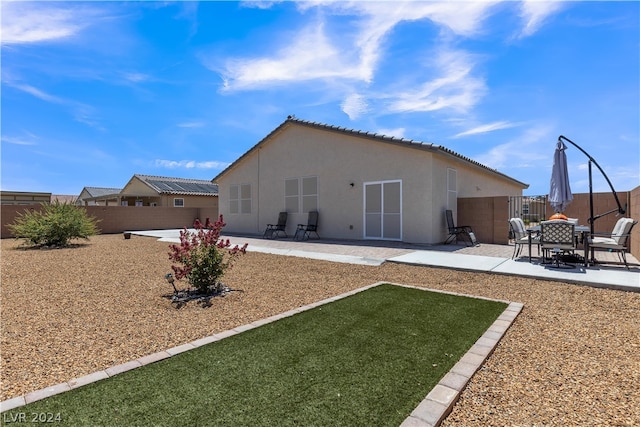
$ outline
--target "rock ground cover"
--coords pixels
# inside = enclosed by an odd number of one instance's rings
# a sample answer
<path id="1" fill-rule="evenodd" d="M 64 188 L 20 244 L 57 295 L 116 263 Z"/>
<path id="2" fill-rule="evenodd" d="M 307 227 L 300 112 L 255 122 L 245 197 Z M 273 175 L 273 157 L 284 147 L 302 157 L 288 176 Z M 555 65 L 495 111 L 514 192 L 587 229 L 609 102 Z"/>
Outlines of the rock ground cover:
<path id="1" fill-rule="evenodd" d="M 69 249 L 22 250 L 14 239 L 1 240 L 1 401 L 87 374 L 375 282 L 388 281 L 525 303 L 524 310 L 480 371 L 474 377 L 444 425 L 640 425 L 640 343 L 640 295 L 538 280 L 387 263 L 378 268 L 248 252 L 222 280 L 237 291 L 212 299 L 209 308 L 192 302 L 178 309 L 164 295 L 174 292 L 163 276 L 171 270 L 167 244 L 143 236 L 125 240 L 119 235 L 100 235 Z"/>

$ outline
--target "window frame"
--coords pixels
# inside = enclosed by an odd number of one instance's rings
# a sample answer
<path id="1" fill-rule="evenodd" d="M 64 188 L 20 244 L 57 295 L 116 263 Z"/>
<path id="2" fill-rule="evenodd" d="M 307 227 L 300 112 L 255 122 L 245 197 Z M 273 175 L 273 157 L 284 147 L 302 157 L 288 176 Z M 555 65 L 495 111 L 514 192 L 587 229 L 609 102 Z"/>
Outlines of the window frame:
<path id="1" fill-rule="evenodd" d="M 229 210 L 230 214 L 252 214 L 252 185 L 249 183 L 242 183 L 240 184 L 231 184 L 229 188 Z M 243 192 L 248 191 L 248 195 Z"/>
<path id="2" fill-rule="evenodd" d="M 294 177 L 284 178 L 284 205 L 287 212 L 292 213 L 300 213 L 305 214 L 311 211 L 317 211 L 319 206 L 318 175 L 312 175 L 314 176 Z M 305 193 L 305 180 L 311 180 L 311 179 L 315 180 L 315 193 Z M 313 198 L 314 202 L 311 203 L 312 207 L 305 210 L 305 198 L 308 202 L 309 198 Z M 295 189 L 296 193 L 292 194 L 287 191 L 293 189 L 290 183 L 296 181 Z"/>

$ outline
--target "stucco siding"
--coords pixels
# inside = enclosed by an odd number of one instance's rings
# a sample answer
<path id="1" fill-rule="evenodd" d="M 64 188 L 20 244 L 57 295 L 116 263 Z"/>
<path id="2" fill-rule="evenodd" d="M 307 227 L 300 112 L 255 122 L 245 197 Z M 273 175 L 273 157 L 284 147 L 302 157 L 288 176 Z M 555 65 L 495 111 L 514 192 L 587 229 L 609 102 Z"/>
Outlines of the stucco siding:
<path id="1" fill-rule="evenodd" d="M 522 188 L 514 183 L 509 182 L 496 176 L 481 168 L 469 164 L 459 159 L 450 156 L 435 154 L 433 166 L 431 171 L 433 186 L 432 200 L 431 221 L 434 239 L 433 243 L 438 243 L 444 241 L 448 234 L 448 230 L 444 213 L 447 208 L 454 211 L 455 224 L 459 224 L 457 217 L 457 204 L 452 205 L 448 200 L 447 193 L 449 191 L 447 179 L 447 168 L 455 170 L 457 181 L 455 190 L 458 198 L 480 198 L 522 195 Z"/>
<path id="2" fill-rule="evenodd" d="M 216 179 L 219 186 L 219 210 L 225 217 L 226 231 L 235 233 L 262 234 L 268 223 L 276 223 L 279 212 L 285 211 L 285 180 L 289 180 L 317 177 L 317 203 L 320 214 L 319 233 L 321 237 L 340 239 L 365 239 L 364 205 L 365 201 L 365 183 L 401 181 L 402 240 L 407 242 L 426 243 L 440 243 L 446 236 L 446 226 L 444 222 L 444 211 L 447 207 L 447 169 L 452 168 L 458 172 L 458 197 L 475 193 L 472 197 L 483 197 L 495 194 L 521 194 L 522 189 L 515 185 L 502 184 L 502 179 L 479 167 L 469 166 L 461 159 L 419 146 L 404 146 L 365 135 L 349 134 L 293 124 L 286 125 L 260 143 Z M 251 213 L 231 213 L 229 201 L 231 185 L 251 184 L 252 208 Z M 289 212 L 286 232 L 292 236 L 298 224 L 307 222 L 307 212 Z"/>
<path id="3" fill-rule="evenodd" d="M 225 217 L 227 231 L 257 234 L 262 233 L 267 224 L 276 221 L 278 212 L 285 210 L 285 179 L 317 176 L 318 180 L 318 204 L 320 215 L 320 235 L 327 238 L 362 239 L 364 235 L 363 208 L 364 200 L 363 183 L 393 180 L 402 180 L 403 241 L 425 241 L 433 232 L 425 214 L 430 211 L 432 187 L 430 177 L 432 154 L 424 150 L 401 149 L 391 144 L 381 143 L 370 139 L 348 136 L 293 126 L 287 129 L 257 149 L 217 181 L 220 187 L 220 211 Z M 230 184 L 251 183 L 255 208 L 251 214 L 230 214 L 228 201 Z M 298 223 L 306 223 L 307 213 L 289 213 L 287 233 L 293 234 Z"/>
<path id="4" fill-rule="evenodd" d="M 157 197 L 158 193 L 137 178 L 134 177 L 123 189 L 120 194 L 124 197 L 131 195 L 134 196 L 144 196 Z"/>
<path id="5" fill-rule="evenodd" d="M 170 207 L 174 207 L 174 199 L 183 199 L 183 207 L 192 208 L 207 208 L 205 207 L 218 208 L 218 197 L 214 196 L 200 196 L 172 194 L 164 194 L 159 197 L 161 197 L 160 206 Z"/>

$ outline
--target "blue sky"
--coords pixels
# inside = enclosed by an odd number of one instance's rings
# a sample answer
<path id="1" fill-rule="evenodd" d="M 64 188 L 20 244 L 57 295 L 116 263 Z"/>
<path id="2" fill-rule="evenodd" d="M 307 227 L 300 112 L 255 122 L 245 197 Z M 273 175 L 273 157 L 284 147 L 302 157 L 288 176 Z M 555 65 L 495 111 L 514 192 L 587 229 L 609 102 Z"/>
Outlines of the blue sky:
<path id="1" fill-rule="evenodd" d="M 640 184 L 640 2 L 384 2 L 380 1 L 226 2 L 37 2 L 2 1 L 1 188 L 5 190 L 79 194 L 84 186 L 123 187 L 134 173 L 211 179 L 291 115 L 311 121 L 439 144 L 531 185 L 525 195 L 547 194 L 557 136 L 566 136 L 592 155 L 608 175 L 617 191 L 631 190 Z M 587 157 L 571 146 L 567 152 L 573 193 L 588 192 Z M 609 191 L 607 183 L 594 167 L 594 191 Z"/>

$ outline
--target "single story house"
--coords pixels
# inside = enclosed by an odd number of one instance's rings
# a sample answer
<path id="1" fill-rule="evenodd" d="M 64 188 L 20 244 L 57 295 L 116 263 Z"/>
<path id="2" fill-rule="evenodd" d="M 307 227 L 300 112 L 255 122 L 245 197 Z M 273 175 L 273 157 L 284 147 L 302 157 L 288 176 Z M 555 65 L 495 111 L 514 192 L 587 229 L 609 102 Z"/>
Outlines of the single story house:
<path id="1" fill-rule="evenodd" d="M 392 137 L 302 120 L 289 115 L 285 121 L 213 179 L 218 184 L 220 197 L 219 212 L 224 215 L 227 232 L 261 235 L 269 222 L 274 225 L 281 211 L 288 211 L 287 234 L 292 235 L 298 224 L 306 223 L 309 210 L 319 210 L 319 235 L 325 238 L 367 240 L 390 240 L 430 244 L 442 243 L 448 235 L 444 212 L 449 208 L 457 214 L 457 198 L 521 195 L 528 185 L 439 145 Z"/>
<path id="2" fill-rule="evenodd" d="M 52 193 L 42 192 L 33 192 L 11 191 L 3 191 L 0 192 L 0 204 L 5 205 L 26 205 L 46 203 L 50 203 L 51 201 Z"/>
<path id="3" fill-rule="evenodd" d="M 87 206 L 107 206 L 111 205 L 116 206 L 120 205 L 120 201 L 119 196 L 121 189 L 117 188 L 91 187 L 84 187 L 76 200 L 76 205 Z"/>
<path id="4" fill-rule="evenodd" d="M 210 181 L 206 180 L 154 176 L 135 174 L 119 193 L 120 206 L 150 206 L 216 208 L 218 207 L 218 186 Z"/>

